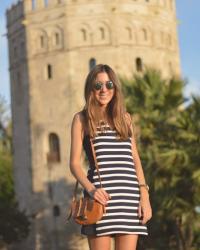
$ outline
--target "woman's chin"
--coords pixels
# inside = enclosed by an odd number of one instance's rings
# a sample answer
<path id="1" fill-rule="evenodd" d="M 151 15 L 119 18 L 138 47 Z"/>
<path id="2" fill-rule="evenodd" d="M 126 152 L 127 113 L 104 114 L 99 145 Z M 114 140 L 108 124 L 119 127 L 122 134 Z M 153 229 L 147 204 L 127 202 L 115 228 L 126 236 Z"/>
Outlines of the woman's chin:
<path id="1" fill-rule="evenodd" d="M 107 106 L 109 102 L 108 101 L 104 101 L 102 100 L 98 102 L 99 104 L 99 106 L 104 107 L 105 106 L 106 107 Z"/>

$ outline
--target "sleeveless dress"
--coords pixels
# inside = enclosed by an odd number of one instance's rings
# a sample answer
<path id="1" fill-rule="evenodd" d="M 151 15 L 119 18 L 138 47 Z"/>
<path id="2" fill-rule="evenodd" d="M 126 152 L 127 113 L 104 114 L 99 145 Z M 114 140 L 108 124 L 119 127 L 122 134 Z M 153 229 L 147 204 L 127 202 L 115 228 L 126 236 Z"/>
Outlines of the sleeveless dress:
<path id="1" fill-rule="evenodd" d="M 131 146 L 131 138 L 122 141 L 118 139 L 116 131 L 111 129 L 107 124 L 104 130 L 97 129 L 97 136 L 93 139 L 93 143 L 102 183 L 103 188 L 109 193 L 111 197 L 106 206 L 106 212 L 103 216 L 102 219 L 95 224 L 91 225 L 82 226 L 81 233 L 85 235 L 94 235 L 98 236 L 120 234 L 137 234 L 146 235 L 148 234 L 146 225 L 142 225 L 138 213 L 138 207 L 140 198 L 140 194 L 138 181 L 133 160 Z M 83 142 L 83 146 L 90 165 L 87 176 L 89 180 L 93 183 L 96 188 L 100 188 L 100 184 L 92 153 L 89 136 L 85 135 Z"/>

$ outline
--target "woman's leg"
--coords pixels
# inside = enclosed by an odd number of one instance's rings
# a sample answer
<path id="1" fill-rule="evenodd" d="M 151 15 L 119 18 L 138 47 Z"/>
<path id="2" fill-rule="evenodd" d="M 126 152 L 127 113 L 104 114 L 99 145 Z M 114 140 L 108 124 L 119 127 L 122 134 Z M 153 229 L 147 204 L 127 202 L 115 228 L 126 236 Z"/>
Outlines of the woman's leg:
<path id="1" fill-rule="evenodd" d="M 130 234 L 131 235 L 127 234 L 118 234 L 117 236 L 116 234 L 115 241 L 115 250 L 136 250 L 137 243 L 138 237 L 138 235 Z"/>
<path id="2" fill-rule="evenodd" d="M 88 236 L 88 241 L 90 250 L 110 250 L 111 248 L 111 237 L 109 236 Z"/>

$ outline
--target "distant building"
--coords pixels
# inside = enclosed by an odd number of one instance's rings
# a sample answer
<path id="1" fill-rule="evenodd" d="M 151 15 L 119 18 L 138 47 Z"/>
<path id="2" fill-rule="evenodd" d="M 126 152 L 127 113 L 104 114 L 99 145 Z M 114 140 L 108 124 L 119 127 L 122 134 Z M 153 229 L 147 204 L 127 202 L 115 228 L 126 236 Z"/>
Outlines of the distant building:
<path id="1" fill-rule="evenodd" d="M 173 74 L 180 75 L 180 63 L 177 33 L 177 23 L 175 5 L 175 0 L 91 0 L 24 0 L 17 3 L 7 10 L 7 32 L 9 47 L 12 116 L 13 124 L 14 168 L 16 194 L 21 209 L 25 209 L 32 219 L 32 232 L 26 242 L 21 243 L 16 249 L 25 250 L 60 250 L 83 249 L 84 241 L 80 243 L 81 247 L 76 246 L 77 240 L 73 241 L 71 233 L 77 231 L 77 226 L 66 226 L 66 209 L 70 199 L 74 180 L 69 171 L 70 127 L 73 113 L 81 109 L 83 102 L 83 88 L 86 75 L 93 66 L 99 63 L 110 64 L 120 75 L 131 76 L 133 72 L 142 72 L 145 66 L 152 66 L 161 70 L 164 77 Z"/>

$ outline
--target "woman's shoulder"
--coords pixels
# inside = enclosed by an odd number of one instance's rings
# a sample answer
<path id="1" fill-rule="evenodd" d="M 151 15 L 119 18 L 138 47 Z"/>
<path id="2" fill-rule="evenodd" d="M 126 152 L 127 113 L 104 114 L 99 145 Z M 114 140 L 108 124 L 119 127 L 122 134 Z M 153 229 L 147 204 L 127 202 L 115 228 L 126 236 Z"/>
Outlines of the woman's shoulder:
<path id="1" fill-rule="evenodd" d="M 84 116 L 83 111 L 80 111 L 74 114 L 72 123 L 75 124 L 73 123 L 81 125 L 83 128 L 84 122 Z"/>
<path id="2" fill-rule="evenodd" d="M 85 118 L 84 117 L 83 111 L 78 111 L 80 112 L 75 113 L 73 119 L 73 120 L 77 120 L 81 121 Z"/>
<path id="3" fill-rule="evenodd" d="M 80 127 L 83 132 L 84 130 L 84 135 L 87 131 L 87 128 L 85 114 L 84 110 L 83 110 L 81 111 L 80 111 L 74 114 L 73 121 L 73 123 L 79 124 L 79 128 Z"/>

